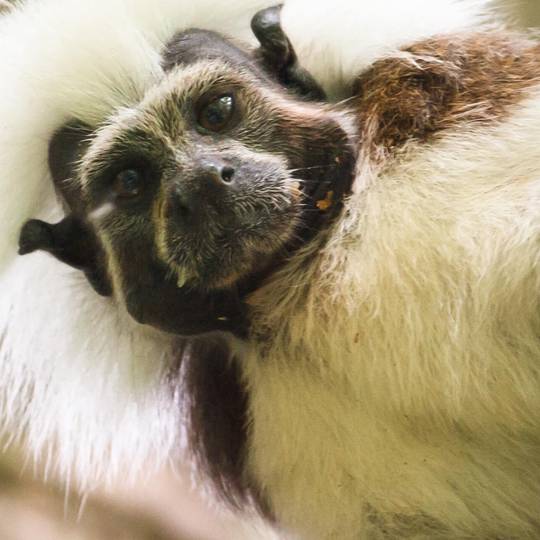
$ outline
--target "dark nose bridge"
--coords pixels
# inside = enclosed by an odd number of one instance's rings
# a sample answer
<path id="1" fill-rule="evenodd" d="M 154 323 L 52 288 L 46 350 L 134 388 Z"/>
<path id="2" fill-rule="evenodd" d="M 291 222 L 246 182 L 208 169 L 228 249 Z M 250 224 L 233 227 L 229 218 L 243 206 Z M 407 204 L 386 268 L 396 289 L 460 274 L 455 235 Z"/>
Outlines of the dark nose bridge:
<path id="1" fill-rule="evenodd" d="M 227 197 L 227 192 L 234 187 L 235 175 L 235 169 L 229 161 L 218 156 L 202 155 L 191 159 L 189 164 L 184 169 L 174 180 L 173 188 L 170 193 L 171 198 L 170 203 L 174 216 L 186 226 L 193 226 L 203 218 L 209 206 L 223 208 L 223 204 Z"/>

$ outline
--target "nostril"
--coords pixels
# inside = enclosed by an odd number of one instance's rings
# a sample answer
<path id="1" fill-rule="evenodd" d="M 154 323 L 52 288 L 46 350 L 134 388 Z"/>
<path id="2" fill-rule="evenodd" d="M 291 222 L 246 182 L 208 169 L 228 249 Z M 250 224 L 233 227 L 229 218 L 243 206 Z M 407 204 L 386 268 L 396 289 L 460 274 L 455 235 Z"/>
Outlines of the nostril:
<path id="1" fill-rule="evenodd" d="M 226 166 L 222 168 L 221 173 L 221 179 L 226 183 L 231 183 L 233 179 L 235 172 L 233 168 L 229 166 Z"/>

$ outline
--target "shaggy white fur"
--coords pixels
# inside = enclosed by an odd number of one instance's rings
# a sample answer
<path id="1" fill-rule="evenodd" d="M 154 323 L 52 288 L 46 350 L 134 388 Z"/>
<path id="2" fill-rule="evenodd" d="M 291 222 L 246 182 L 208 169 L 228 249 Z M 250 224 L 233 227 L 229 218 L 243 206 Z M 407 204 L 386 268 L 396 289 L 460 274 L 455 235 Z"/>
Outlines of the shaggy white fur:
<path id="1" fill-rule="evenodd" d="M 540 96 L 532 97 L 499 126 L 455 131 L 431 146 L 410 145 L 397 162 L 377 175 L 360 168 L 350 210 L 334 227 L 330 242 L 306 272 L 300 256 L 258 296 L 264 308 L 257 324 L 276 335 L 270 349 L 249 348 L 243 368 L 252 393 L 251 413 L 255 416 L 250 467 L 272 498 L 280 519 L 309 538 L 379 538 L 384 530 L 398 539 L 419 526 L 433 525 L 432 539 L 439 535 L 438 522 L 448 527 L 447 538 L 539 537 L 532 523 L 538 512 L 540 378 L 539 307 Z M 217 29 L 248 40 L 250 15 L 270 1 L 104 0 L 35 0 L 0 21 L 0 204 L 4 230 L 0 243 L 0 395 L 4 431 L 24 439 L 32 456 L 45 457 L 68 478 L 74 473 L 82 487 L 127 468 L 135 474 L 146 462 L 161 464 L 178 448 L 181 430 L 177 398 L 166 385 L 167 370 L 174 358 L 174 339 L 132 323 L 115 301 L 98 298 L 79 274 L 41 254 L 20 258 L 14 253 L 19 228 L 27 218 L 60 216 L 47 171 L 46 148 L 52 132 L 71 116 L 97 123 L 118 107 L 138 100 L 159 76 L 159 48 L 177 30 L 194 26 Z M 336 99 L 358 71 L 410 41 L 481 24 L 485 2 L 450 0 L 370 1 L 344 0 L 327 5 L 307 0 L 287 0 L 282 18 L 303 63 Z"/>
<path id="2" fill-rule="evenodd" d="M 251 389 L 253 423 L 251 469 L 273 499 L 279 516 L 293 528 L 301 528 L 308 538 L 356 539 L 378 537 L 384 529 L 394 538 L 409 537 L 429 516 L 448 529 L 443 533 L 436 523 L 427 538 L 538 538 L 538 510 L 540 506 L 540 337 L 540 212 L 540 94 L 521 106 L 513 117 L 491 129 L 460 129 L 432 146 L 412 145 L 395 164 L 375 177 L 358 176 L 357 192 L 346 205 L 349 211 L 335 226 L 325 251 L 308 264 L 301 258 L 279 275 L 259 295 L 260 327 L 274 337 L 271 348 L 251 349 L 245 363 L 245 376 Z"/>

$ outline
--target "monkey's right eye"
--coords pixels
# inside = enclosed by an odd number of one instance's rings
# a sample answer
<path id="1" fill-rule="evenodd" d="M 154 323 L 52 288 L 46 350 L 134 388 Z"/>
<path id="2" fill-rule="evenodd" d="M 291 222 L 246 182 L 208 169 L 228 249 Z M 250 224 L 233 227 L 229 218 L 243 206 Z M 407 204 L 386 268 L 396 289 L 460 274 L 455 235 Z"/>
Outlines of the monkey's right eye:
<path id="1" fill-rule="evenodd" d="M 229 127 L 234 117 L 235 109 L 235 100 L 233 94 L 224 94 L 205 104 L 198 113 L 198 124 L 205 130 L 211 132 L 218 133 L 223 131 Z"/>
<path id="2" fill-rule="evenodd" d="M 130 199 L 138 197 L 142 192 L 144 185 L 144 175 L 139 171 L 135 169 L 127 169 L 117 174 L 113 183 L 113 190 L 117 197 L 124 199 Z"/>

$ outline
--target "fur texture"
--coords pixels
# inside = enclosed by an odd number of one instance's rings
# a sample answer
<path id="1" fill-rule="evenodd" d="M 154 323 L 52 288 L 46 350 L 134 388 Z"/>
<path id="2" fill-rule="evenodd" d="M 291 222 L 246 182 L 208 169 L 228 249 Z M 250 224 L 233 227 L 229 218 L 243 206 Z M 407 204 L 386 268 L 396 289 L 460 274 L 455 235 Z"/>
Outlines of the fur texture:
<path id="1" fill-rule="evenodd" d="M 540 434 L 538 424 L 540 405 L 539 280 L 538 261 L 540 155 L 536 141 L 540 127 L 539 100 L 534 96 L 511 119 L 495 127 L 462 127 L 428 147 L 414 143 L 374 177 L 368 166 L 357 176 L 357 192 L 349 201 L 350 210 L 334 228 L 322 253 L 307 267 L 301 258 L 275 278 L 259 296 L 261 335 L 274 337 L 252 348 L 243 364 L 251 395 L 252 424 L 250 470 L 273 500 L 275 512 L 293 528 L 303 528 L 307 538 L 499 538 L 537 538 L 540 528 L 537 511 L 540 504 Z"/>
<path id="2" fill-rule="evenodd" d="M 3 420 L 7 433 L 24 436 L 30 452 L 36 457 L 53 448 L 59 450 L 54 462 L 67 477 L 73 469 L 83 481 L 113 472 L 129 456 L 132 470 L 157 450 L 159 460 L 169 455 L 178 440 L 178 421 L 173 399 L 160 387 L 167 363 L 157 359 L 171 356 L 170 339 L 135 325 L 106 300 L 95 298 L 92 290 L 77 272 L 61 267 L 43 253 L 24 259 L 16 257 L 16 238 L 23 221 L 34 214 L 48 219 L 61 215 L 46 168 L 47 144 L 55 129 L 72 116 L 92 123 L 101 121 L 113 109 L 136 100 L 152 82 L 159 68 L 158 50 L 180 28 L 196 26 L 226 30 L 240 37 L 248 37 L 250 15 L 271 2 L 247 1 L 208 4 L 165 0 L 150 4 L 143 0 L 101 0 L 90 3 L 83 0 L 32 0 L 0 20 L 0 47 L 3 52 L 0 67 L 0 160 L 1 166 L 3 233 L 0 240 L 1 288 L 0 310 Z M 304 18 L 312 3 L 293 0 L 288 8 L 288 19 Z M 455 9 L 461 25 L 473 23 L 464 4 L 446 1 L 447 10 Z M 334 46 L 344 58 L 361 56 L 370 40 L 348 52 L 337 41 Z M 343 18 L 364 20 L 363 7 L 351 1 Z M 306 48 L 321 35 L 320 28 L 313 28 L 313 34 L 295 38 L 297 48 L 305 38 Z M 381 4 L 380 18 L 389 17 L 387 23 L 395 28 L 391 10 Z M 332 73 L 321 72 L 320 80 L 332 80 Z M 430 33 L 429 23 L 420 33 Z M 303 52 L 302 62 L 307 62 L 308 54 Z M 409 20 L 418 19 L 411 10 Z M 394 43 L 402 40 L 393 33 Z M 456 29 L 451 22 L 447 29 Z"/>
<path id="3" fill-rule="evenodd" d="M 160 48 L 180 27 L 201 26 L 226 29 L 240 37 L 249 36 L 249 19 L 265 2 L 238 1 L 225 4 L 160 1 L 159 6 L 143 1 L 110 1 L 46 0 L 32 1 L 0 20 L 0 43 L 3 53 L 0 65 L 1 124 L 0 145 L 1 176 L 4 225 L 0 246 L 1 283 L 0 318 L 1 336 L 3 427 L 10 436 L 24 437 L 30 452 L 36 457 L 45 455 L 68 479 L 75 470 L 82 485 L 116 472 L 128 461 L 130 471 L 137 471 L 151 454 L 153 463 L 163 462 L 179 444 L 180 423 L 178 407 L 166 381 L 169 366 L 175 362 L 174 340 L 134 324 L 108 300 L 94 298 L 91 289 L 77 273 L 60 267 L 46 255 L 36 254 L 25 260 L 16 256 L 17 231 L 25 217 L 32 215 L 55 219 L 61 215 L 47 170 L 47 146 L 53 132 L 72 116 L 93 124 L 99 122 L 115 108 L 137 100 L 160 72 Z"/>
<path id="4" fill-rule="evenodd" d="M 285 2 L 282 14 L 283 26 L 303 65 L 323 86 L 327 93 L 335 99 L 346 96 L 355 77 L 375 61 L 396 51 L 405 45 L 433 36 L 476 27 L 488 21 L 487 12 L 491 0 L 406 0 L 385 0 L 379 4 L 366 1 L 336 0 L 330 9 L 326 2 L 313 2 L 307 5 L 301 0 L 290 0 Z"/>
<path id="5" fill-rule="evenodd" d="M 251 343 L 237 347 L 242 380 L 250 396 L 237 395 L 240 409 L 248 401 L 248 454 L 229 466 L 254 479 L 281 523 L 311 539 L 398 538 L 536 538 L 540 532 L 539 509 L 540 315 L 538 294 L 540 167 L 540 90 L 533 76 L 520 100 L 492 112 L 484 123 L 468 117 L 444 127 L 435 139 L 411 138 L 381 161 L 367 155 L 359 163 L 354 189 L 340 220 L 322 237 L 294 259 L 251 299 L 254 325 Z M 176 340 L 132 323 L 118 306 L 96 296 L 82 278 L 39 253 L 25 260 L 14 257 L 13 237 L 24 220 L 38 210 L 46 219 L 59 212 L 44 169 L 46 146 L 54 128 L 71 116 L 98 122 L 114 108 L 135 101 L 155 79 L 159 46 L 179 26 L 212 25 L 195 17 L 186 4 L 163 2 L 166 24 L 144 12 L 144 2 L 93 3 L 90 22 L 79 15 L 87 3 L 52 1 L 33 4 L 2 22 L 0 42 L 14 52 L 0 68 L 1 115 L 0 156 L 7 199 L 0 310 L 3 417 L 7 431 L 23 436 L 36 456 L 49 448 L 66 476 L 73 470 L 84 480 L 116 472 L 127 457 L 135 472 L 150 455 L 156 463 L 169 457 L 179 443 L 178 398 L 166 379 L 176 359 Z M 416 61 L 401 48 L 435 34 L 471 28 L 482 20 L 476 3 L 456 2 L 379 3 L 369 11 L 351 0 L 336 7 L 331 18 L 317 16 L 318 4 L 291 0 L 284 7 L 284 24 L 303 63 L 334 96 L 346 94 L 359 72 L 385 56 Z M 96 44 L 91 30 L 101 24 L 105 30 Z M 258 6 L 243 4 L 231 20 Z M 34 45 L 17 55 L 21 38 Z M 306 16 L 325 23 L 325 28 L 306 22 Z M 230 23 L 228 5 L 219 24 Z M 58 80 L 71 82 L 59 91 Z M 370 30 L 362 35 L 360 21 Z M 231 431 L 244 428 L 231 422 Z M 470 105 L 479 110 L 476 96 Z"/>

